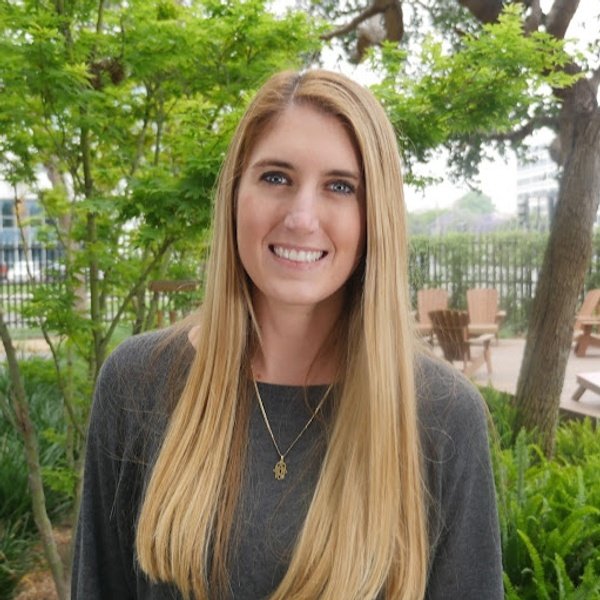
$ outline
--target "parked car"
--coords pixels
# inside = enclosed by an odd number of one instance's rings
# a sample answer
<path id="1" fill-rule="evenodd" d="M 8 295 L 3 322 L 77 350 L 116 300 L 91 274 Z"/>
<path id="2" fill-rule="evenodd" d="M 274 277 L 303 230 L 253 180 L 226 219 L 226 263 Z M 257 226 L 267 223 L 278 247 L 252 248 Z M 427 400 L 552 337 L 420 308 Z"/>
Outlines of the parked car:
<path id="1" fill-rule="evenodd" d="M 9 266 L 6 278 L 8 282 L 24 282 L 32 280 L 39 281 L 43 278 L 39 264 L 35 262 L 23 260 L 19 260 L 12 264 L 14 265 Z"/>

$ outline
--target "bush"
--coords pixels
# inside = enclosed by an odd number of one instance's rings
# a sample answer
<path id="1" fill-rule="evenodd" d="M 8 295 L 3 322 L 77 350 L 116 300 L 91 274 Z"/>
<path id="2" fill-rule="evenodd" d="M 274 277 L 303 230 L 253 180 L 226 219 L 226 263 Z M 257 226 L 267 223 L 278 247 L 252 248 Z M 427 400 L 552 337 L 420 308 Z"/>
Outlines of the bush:
<path id="1" fill-rule="evenodd" d="M 1 402 L 4 413 L 0 419 L 0 598 L 10 597 L 10 593 L 19 578 L 30 566 L 29 555 L 37 534 L 31 513 L 31 499 L 27 479 L 28 475 L 22 440 L 12 424 L 12 416 L 5 402 Z M 31 358 L 20 363 L 32 419 L 38 431 L 41 464 L 44 478 L 47 508 L 51 517 L 59 518 L 71 508 L 76 477 L 65 454 L 65 440 L 67 433 L 63 411 L 62 397 L 56 385 L 53 362 L 38 358 Z M 7 370 L 0 368 L 0 398 L 7 399 L 9 391 L 9 383 Z"/>
<path id="2" fill-rule="evenodd" d="M 531 443 L 524 431 L 520 432 L 514 444 L 510 443 L 514 413 L 510 404 L 510 396 L 484 388 L 483 392 L 491 412 L 496 432 L 492 437 L 492 452 L 496 481 L 502 541 L 506 598 L 510 600 L 600 599 L 600 470 L 600 433 L 594 430 L 590 421 L 561 423 L 557 435 L 556 457 L 549 461 L 537 446 Z"/>
<path id="3" fill-rule="evenodd" d="M 0 598 L 8 598 L 21 576 L 31 566 L 30 551 L 35 538 L 26 519 L 13 521 L 0 518 Z"/>

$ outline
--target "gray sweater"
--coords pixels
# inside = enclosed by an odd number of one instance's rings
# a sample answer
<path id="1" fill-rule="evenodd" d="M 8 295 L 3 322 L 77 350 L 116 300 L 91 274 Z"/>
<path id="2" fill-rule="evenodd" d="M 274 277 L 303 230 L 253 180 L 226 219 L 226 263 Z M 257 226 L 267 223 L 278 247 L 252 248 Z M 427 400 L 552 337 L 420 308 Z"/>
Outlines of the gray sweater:
<path id="1" fill-rule="evenodd" d="M 181 595 L 170 585 L 149 583 L 135 560 L 134 532 L 144 484 L 160 443 L 167 417 L 167 399 L 183 380 L 191 358 L 191 347 L 184 342 L 156 352 L 162 334 L 152 333 L 128 339 L 108 358 L 100 374 L 90 420 L 82 502 L 77 532 L 71 597 L 80 600 L 179 599 Z M 487 440 L 486 416 L 480 396 L 470 384 L 445 363 L 426 357 L 420 359 L 417 373 L 420 427 L 428 488 L 432 501 L 428 511 L 432 555 L 426 596 L 428 600 L 499 600 L 503 597 L 502 572 L 495 494 Z M 238 542 L 229 568 L 232 600 L 256 600 L 268 597 L 283 577 L 296 536 L 306 514 L 324 454 L 325 428 L 328 410 L 310 426 L 287 457 L 288 475 L 283 481 L 275 480 L 272 470 L 278 458 L 257 405 L 251 409 L 246 465 L 237 523 Z M 275 436 L 281 448 L 287 448 L 304 424 L 325 390 L 320 386 L 301 388 L 260 383 L 259 390 Z"/>

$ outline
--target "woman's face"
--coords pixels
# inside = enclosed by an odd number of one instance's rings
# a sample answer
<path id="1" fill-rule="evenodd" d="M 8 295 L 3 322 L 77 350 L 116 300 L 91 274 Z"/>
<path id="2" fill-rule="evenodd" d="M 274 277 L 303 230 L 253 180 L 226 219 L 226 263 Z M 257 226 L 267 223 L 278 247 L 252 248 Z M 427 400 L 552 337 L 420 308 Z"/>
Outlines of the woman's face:
<path id="1" fill-rule="evenodd" d="M 240 182 L 237 201 L 237 245 L 242 264 L 255 286 L 255 302 L 265 302 L 269 305 L 314 307 L 323 303 L 339 306 L 344 285 L 357 266 L 365 244 L 365 215 L 360 162 L 348 132 L 338 119 L 308 106 L 291 106 L 266 129 L 253 148 Z"/>

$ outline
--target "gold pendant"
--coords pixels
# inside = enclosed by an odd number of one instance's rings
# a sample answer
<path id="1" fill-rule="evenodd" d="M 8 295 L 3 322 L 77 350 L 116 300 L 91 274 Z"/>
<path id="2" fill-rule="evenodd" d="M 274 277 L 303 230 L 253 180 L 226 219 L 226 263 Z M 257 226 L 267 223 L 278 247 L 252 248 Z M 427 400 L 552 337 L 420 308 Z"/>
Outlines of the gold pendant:
<path id="1" fill-rule="evenodd" d="M 276 480 L 283 480 L 287 473 L 287 466 L 282 456 L 279 462 L 277 462 L 273 470 Z"/>

